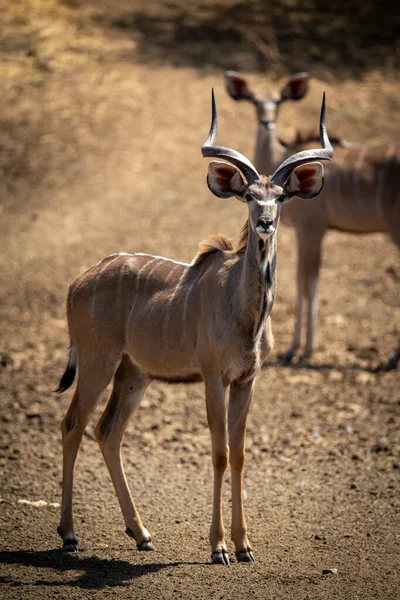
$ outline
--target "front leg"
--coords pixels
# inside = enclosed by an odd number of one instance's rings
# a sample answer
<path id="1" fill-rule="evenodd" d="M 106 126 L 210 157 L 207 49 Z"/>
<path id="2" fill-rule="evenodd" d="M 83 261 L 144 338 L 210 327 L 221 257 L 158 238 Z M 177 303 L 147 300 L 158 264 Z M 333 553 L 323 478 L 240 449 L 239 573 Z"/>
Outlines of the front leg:
<path id="1" fill-rule="evenodd" d="M 231 536 L 235 545 L 237 562 L 254 562 L 254 556 L 247 535 L 247 527 L 244 514 L 243 499 L 243 472 L 245 452 L 245 435 L 247 416 L 251 402 L 254 382 L 254 380 L 245 384 L 241 384 L 237 382 L 232 383 L 230 388 L 229 409 L 228 423 L 232 488 L 232 519 Z"/>
<path id="2" fill-rule="evenodd" d="M 224 474 L 227 466 L 229 450 L 227 445 L 226 422 L 226 414 L 225 395 L 226 389 L 219 377 L 205 379 L 206 389 L 206 400 L 207 416 L 211 439 L 212 459 L 214 474 L 214 483 L 213 504 L 212 521 L 210 531 L 210 541 L 212 549 L 212 560 L 213 564 L 220 564 L 229 565 L 229 558 L 225 540 L 225 535 L 222 514 L 222 483 Z"/>

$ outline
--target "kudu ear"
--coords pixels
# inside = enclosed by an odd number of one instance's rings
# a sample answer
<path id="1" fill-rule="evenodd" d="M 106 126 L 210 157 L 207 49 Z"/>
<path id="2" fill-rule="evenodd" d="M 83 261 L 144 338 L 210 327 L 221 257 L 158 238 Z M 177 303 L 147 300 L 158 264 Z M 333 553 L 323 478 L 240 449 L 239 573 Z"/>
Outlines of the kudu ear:
<path id="1" fill-rule="evenodd" d="M 301 165 L 295 168 L 286 182 L 284 186 L 285 193 L 290 197 L 296 196 L 305 199 L 310 199 L 319 194 L 323 187 L 324 183 L 324 169 L 322 164 L 318 162 L 313 162 Z"/>
<path id="2" fill-rule="evenodd" d="M 284 86 L 281 91 L 281 100 L 300 100 L 305 96 L 308 91 L 309 76 L 308 73 L 299 73 L 290 77 L 286 84 Z"/>
<path id="3" fill-rule="evenodd" d="M 245 186 L 239 170 L 235 167 L 226 163 L 218 161 L 212 161 L 208 167 L 207 185 L 213 194 L 221 198 L 228 198 L 234 196 L 241 196 L 244 194 Z"/>
<path id="4" fill-rule="evenodd" d="M 225 74 L 226 88 L 231 97 L 235 100 L 251 99 L 252 95 L 246 79 L 240 73 L 232 71 L 226 71 Z"/>

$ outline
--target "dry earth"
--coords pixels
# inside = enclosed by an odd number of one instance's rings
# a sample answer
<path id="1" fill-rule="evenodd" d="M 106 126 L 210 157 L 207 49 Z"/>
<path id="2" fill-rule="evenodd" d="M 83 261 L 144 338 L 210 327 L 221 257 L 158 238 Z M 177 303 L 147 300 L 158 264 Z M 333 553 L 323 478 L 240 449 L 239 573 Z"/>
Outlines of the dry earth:
<path id="1" fill-rule="evenodd" d="M 85 436 L 76 471 L 75 512 L 81 552 L 63 556 L 56 530 L 60 502 L 61 454 L 59 423 L 71 398 L 70 391 L 60 397 L 52 394 L 65 365 L 68 340 L 64 307 L 69 282 L 102 257 L 115 251 L 143 251 L 190 261 L 200 240 L 216 230 L 233 236 L 246 216 L 242 204 L 214 199 L 205 186 L 206 165 L 199 150 L 209 127 L 211 86 L 216 89 L 220 113 L 220 141 L 252 156 L 255 122 L 250 106 L 234 104 L 223 91 L 222 69 L 230 66 L 223 44 L 214 64 L 201 68 L 200 49 L 191 61 L 184 44 L 174 46 L 174 60 L 162 52 L 162 44 L 151 40 L 151 16 L 157 15 L 168 42 L 168 14 L 180 3 L 138 2 L 142 19 L 111 3 L 33 1 L 4 4 L 1 51 L 2 115 L 0 137 L 1 249 L 0 287 L 1 342 L 0 385 L 0 597 L 9 599 L 52 598 L 255 598 L 277 600 L 398 599 L 400 562 L 399 433 L 400 388 L 398 372 L 373 372 L 398 341 L 400 328 L 398 252 L 384 235 L 352 236 L 333 232 L 326 237 L 320 296 L 320 334 L 318 348 L 311 362 L 284 366 L 277 357 L 289 342 L 294 319 L 295 253 L 293 232 L 281 226 L 279 234 L 279 291 L 272 317 L 276 347 L 259 377 L 248 425 L 246 476 L 246 506 L 250 535 L 258 562 L 220 568 L 209 565 L 208 531 L 211 511 L 212 473 L 202 386 L 152 386 L 128 429 L 124 446 L 126 470 L 137 505 L 157 545 L 158 553 L 140 554 L 125 534 L 119 508 L 90 424 Z M 385 72 L 367 71 L 359 81 L 319 69 L 308 98 L 299 106 L 284 106 L 281 132 L 290 138 L 295 128 L 315 126 L 322 89 L 327 90 L 329 130 L 349 138 L 372 143 L 397 139 L 400 132 L 399 89 L 387 62 Z M 252 68 L 248 47 L 234 55 L 234 68 Z M 229 525 L 229 473 L 224 485 L 224 512 Z M 210 48 L 200 35 L 194 40 L 205 56 Z M 213 3 L 206 2 L 202 11 L 212 11 Z M 143 41 L 150 45 L 144 61 Z M 323 574 L 323 569 L 337 569 L 337 573 Z"/>

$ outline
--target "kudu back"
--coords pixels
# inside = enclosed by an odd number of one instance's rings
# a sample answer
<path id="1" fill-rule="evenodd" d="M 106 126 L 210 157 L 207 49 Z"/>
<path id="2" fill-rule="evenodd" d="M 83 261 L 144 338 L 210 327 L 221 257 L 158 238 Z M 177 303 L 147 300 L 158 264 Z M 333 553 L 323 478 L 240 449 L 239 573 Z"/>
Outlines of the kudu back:
<path id="1" fill-rule="evenodd" d="M 249 562 L 255 559 L 248 538 L 242 498 L 242 484 L 245 444 L 245 428 L 256 376 L 273 343 L 270 316 L 276 289 L 276 236 L 282 204 L 293 196 L 307 198 L 317 195 L 323 186 L 323 165 L 316 160 L 329 160 L 333 152 L 325 129 L 325 103 L 321 111 L 321 148 L 298 153 L 288 158 L 269 176 L 260 175 L 251 162 L 237 151 L 214 145 L 217 129 L 217 113 L 213 96 L 211 126 L 208 138 L 202 147 L 202 156 L 213 158 L 208 167 L 207 183 L 213 194 L 222 199 L 236 198 L 246 205 L 249 216 L 235 246 L 223 236 L 213 236 L 203 244 L 190 264 L 145 254 L 115 254 L 107 257 L 76 280 L 69 289 L 67 311 L 71 345 L 69 362 L 58 389 L 61 393 L 72 384 L 77 369 L 78 379 L 73 399 L 61 426 L 63 441 L 63 480 L 61 518 L 58 530 L 65 551 L 76 551 L 78 543 L 73 524 L 72 501 L 74 463 L 85 427 L 104 389 L 114 378 L 112 393 L 95 431 L 122 510 L 127 534 L 135 539 L 139 550 L 155 550 L 150 534 L 143 525 L 127 485 L 121 458 L 121 442 L 129 419 L 151 381 L 181 382 L 204 381 L 207 415 L 210 432 L 214 482 L 213 513 L 210 534 L 213 563 L 228 565 L 229 559 L 222 518 L 222 480 L 229 461 L 232 475 L 232 536 L 238 561 Z M 229 386 L 228 412 L 225 396 Z"/>
<path id="2" fill-rule="evenodd" d="M 307 318 L 304 357 L 310 357 L 315 345 L 317 314 L 317 294 L 322 255 L 322 244 L 324 236 L 329 228 L 351 233 L 387 232 L 400 250 L 400 201 L 397 185 L 400 174 L 400 147 L 393 144 L 378 146 L 356 146 L 331 136 L 336 158 L 326 166 L 324 190 L 317 202 L 302 200 L 284 205 L 281 217 L 283 223 L 295 228 L 298 248 L 296 322 L 292 341 L 284 356 L 289 362 L 300 347 L 304 312 Z M 291 153 L 306 149 L 316 143 L 314 138 L 308 141 L 300 136 L 293 145 L 287 146 L 279 139 L 276 127 L 281 103 L 290 100 L 301 100 L 308 93 L 309 77 L 308 73 L 297 73 L 288 78 L 281 89 L 271 85 L 263 91 L 253 90 L 247 78 L 239 73 L 228 71 L 225 75 L 226 89 L 234 100 L 247 100 L 255 106 L 258 126 L 257 131 L 254 165 L 261 171 L 270 172 Z M 386 365 L 386 369 L 395 368 L 400 356 L 400 346 L 394 352 Z"/>

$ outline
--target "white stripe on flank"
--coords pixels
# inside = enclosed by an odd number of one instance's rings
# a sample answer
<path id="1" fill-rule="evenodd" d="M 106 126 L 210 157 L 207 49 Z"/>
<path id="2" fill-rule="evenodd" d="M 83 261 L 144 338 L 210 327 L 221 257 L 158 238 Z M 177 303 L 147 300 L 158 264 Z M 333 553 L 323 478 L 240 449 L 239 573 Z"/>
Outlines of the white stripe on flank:
<path id="1" fill-rule="evenodd" d="M 174 260 L 166 257 L 144 253 L 139 252 L 131 253 L 119 252 L 121 253 L 115 253 L 111 254 L 100 260 L 97 264 L 97 265 L 108 259 L 113 257 L 128 256 L 143 256 L 148 257 L 154 259 L 158 259 L 171 262 L 175 264 L 178 264 L 186 266 L 191 266 L 189 265 L 193 263 L 186 263 Z"/>
<path id="2" fill-rule="evenodd" d="M 186 293 L 185 296 L 182 314 L 182 327 L 184 328 L 185 325 L 187 308 L 190 294 L 192 289 L 197 286 L 198 283 L 204 272 L 200 272 L 193 282 L 189 285 Z"/>
<path id="3" fill-rule="evenodd" d="M 174 272 L 175 272 L 180 265 L 181 264 L 176 264 L 170 271 L 165 280 L 165 282 L 169 281 L 169 280 Z"/>
<path id="4" fill-rule="evenodd" d="M 175 264 L 171 269 L 170 271 L 164 280 L 164 283 L 167 283 L 171 277 L 175 270 L 181 267 L 181 264 Z M 156 267 L 160 265 L 160 263 L 156 263 L 158 264 L 152 269 L 151 270 L 148 276 L 149 277 L 150 277 Z M 153 308 L 153 306 L 149 306 L 148 311 L 151 311 Z M 146 283 L 146 288 L 147 286 L 147 281 Z"/>
<path id="5" fill-rule="evenodd" d="M 117 254 L 111 261 L 106 263 L 100 270 L 96 277 L 94 285 L 93 294 L 91 304 L 91 312 L 90 310 L 92 329 L 93 331 L 96 338 L 94 323 L 94 320 L 96 304 L 96 293 L 99 281 L 100 278 L 106 268 L 116 260 L 120 257 Z"/>
<path id="6" fill-rule="evenodd" d="M 117 310 L 118 314 L 121 311 L 122 307 L 121 296 L 122 298 L 122 286 L 124 273 L 130 271 L 130 265 L 128 261 L 122 263 L 120 269 L 117 287 L 117 298 L 116 302 Z M 128 256 L 132 256 L 130 255 L 124 254 L 124 255 Z"/>
<path id="7" fill-rule="evenodd" d="M 127 256 L 133 256 L 133 255 L 128 253 L 122 252 L 118 253 L 114 253 L 107 256 L 99 261 L 96 266 L 109 259 L 114 257 Z"/>
<path id="8" fill-rule="evenodd" d="M 155 258 L 148 255 L 142 255 L 145 256 L 149 256 L 147 257 L 151 259 L 145 263 L 139 270 L 137 274 L 137 278 L 135 290 L 135 297 L 129 312 L 127 322 L 129 325 L 131 317 L 138 298 L 138 293 L 139 285 L 141 277 L 140 278 L 142 271 L 143 273 L 144 269 L 156 260 Z"/>
<path id="9" fill-rule="evenodd" d="M 153 273 L 160 265 L 161 264 L 157 261 L 156 263 L 150 270 L 145 277 L 145 283 L 143 291 L 143 296 L 144 298 L 146 294 L 149 281 Z M 132 319 L 129 325 L 133 325 L 133 323 L 135 319 L 135 315 L 133 313 L 132 315 Z M 150 262 L 152 263 L 158 259 L 154 259 Z M 149 264 L 151 263 L 146 263 Z M 135 301 L 136 303 L 136 298 Z"/>
<path id="10" fill-rule="evenodd" d="M 163 335 L 165 344 L 167 341 L 167 336 L 171 310 L 174 299 L 180 287 L 184 277 L 187 273 L 187 269 L 184 269 L 179 279 L 173 292 L 166 305 L 166 311 L 164 325 L 164 335 Z"/>
<path id="11" fill-rule="evenodd" d="M 178 261 L 176 261 L 172 259 L 160 256 L 154 255 L 150 255 L 143 253 L 135 253 L 135 256 L 148 256 L 155 259 L 158 259 L 171 262 L 175 264 L 187 266 L 190 266 L 191 263 L 186 263 Z"/>

